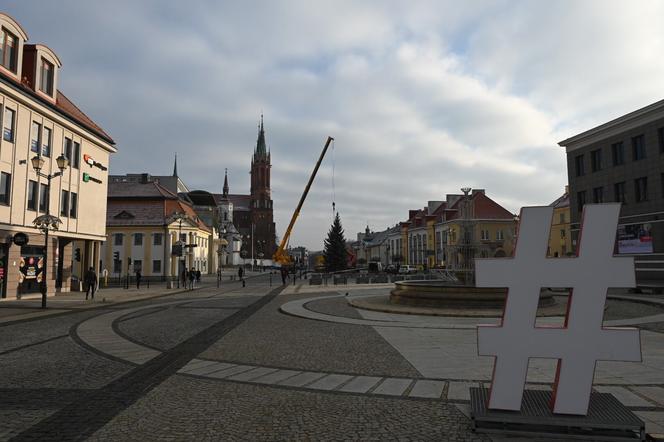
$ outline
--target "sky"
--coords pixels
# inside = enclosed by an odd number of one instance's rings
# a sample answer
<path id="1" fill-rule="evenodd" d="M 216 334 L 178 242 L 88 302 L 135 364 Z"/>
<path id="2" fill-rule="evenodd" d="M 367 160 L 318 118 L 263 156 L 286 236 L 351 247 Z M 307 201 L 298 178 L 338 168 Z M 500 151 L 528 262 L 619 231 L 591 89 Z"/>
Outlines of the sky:
<path id="1" fill-rule="evenodd" d="M 1 10 L 15 18 L 27 32 L 30 43 L 46 43 L 63 62 L 58 88 L 114 138 L 119 152 L 111 157 L 110 169 L 113 174 L 148 172 L 155 175 L 172 174 L 174 154 L 178 153 L 178 172 L 189 188 L 220 192 L 227 167 L 231 193 L 249 193 L 249 170 L 261 112 L 272 157 L 272 193 L 277 234 L 281 238 L 328 136 L 336 139 L 325 159 L 293 231 L 290 244 L 320 250 L 333 218 L 332 201 L 336 203 L 348 239 L 368 226 L 376 232 L 406 220 L 409 211 L 467 187 L 486 189 L 486 194 L 515 214 L 524 206 L 549 204 L 562 194 L 567 180 L 566 157 L 557 142 L 664 98 L 664 2 L 658 1 L 333 1 L 281 1 L 61 0 L 3 0 Z"/>

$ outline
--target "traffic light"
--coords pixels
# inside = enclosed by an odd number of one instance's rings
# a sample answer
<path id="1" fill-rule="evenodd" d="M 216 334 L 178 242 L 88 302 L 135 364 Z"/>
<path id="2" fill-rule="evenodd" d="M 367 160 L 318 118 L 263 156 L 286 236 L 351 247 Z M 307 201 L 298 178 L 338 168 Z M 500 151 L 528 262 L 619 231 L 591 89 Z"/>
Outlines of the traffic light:
<path id="1" fill-rule="evenodd" d="M 81 258 L 80 248 L 76 248 L 74 251 L 74 257 L 75 261 L 80 262 Z"/>
<path id="2" fill-rule="evenodd" d="M 113 253 L 113 260 L 115 261 L 119 261 L 119 252 L 117 251 Z"/>

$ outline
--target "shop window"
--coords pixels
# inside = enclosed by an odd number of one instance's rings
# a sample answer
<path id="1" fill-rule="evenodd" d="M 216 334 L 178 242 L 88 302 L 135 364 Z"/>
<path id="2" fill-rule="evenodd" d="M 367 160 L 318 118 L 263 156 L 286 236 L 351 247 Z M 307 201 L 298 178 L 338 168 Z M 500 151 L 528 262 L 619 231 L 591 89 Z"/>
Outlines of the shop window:
<path id="1" fill-rule="evenodd" d="M 61 206 L 60 215 L 66 217 L 68 216 L 69 212 L 69 192 L 65 190 L 62 190 L 61 195 Z"/>
<path id="2" fill-rule="evenodd" d="M 44 127 L 43 132 L 43 133 L 42 156 L 49 157 L 51 156 L 51 136 L 52 132 L 50 128 Z"/>
<path id="3" fill-rule="evenodd" d="M 14 139 L 14 127 L 15 111 L 11 109 L 5 107 L 4 115 L 3 136 L 3 140 L 13 143 Z"/>
<path id="4" fill-rule="evenodd" d="M 71 191 L 70 196 L 70 218 L 74 218 L 74 220 L 77 216 L 77 194 Z"/>
<path id="5" fill-rule="evenodd" d="M 39 205 L 39 211 L 42 212 L 46 212 L 49 204 L 49 196 L 50 198 L 49 192 L 50 194 L 49 189 L 47 185 L 45 184 L 40 184 Z"/>
<path id="6" fill-rule="evenodd" d="M 14 73 L 18 72 L 17 71 L 18 41 L 18 38 L 6 29 L 2 28 L 0 32 L 0 63 L 7 69 Z"/>
<path id="7" fill-rule="evenodd" d="M 27 208 L 30 210 L 37 211 L 38 195 L 38 182 L 30 180 L 28 184 L 28 193 Z"/>
<path id="8" fill-rule="evenodd" d="M 2 172 L 0 175 L 0 204 L 10 205 L 11 183 L 11 174 L 6 173 Z"/>

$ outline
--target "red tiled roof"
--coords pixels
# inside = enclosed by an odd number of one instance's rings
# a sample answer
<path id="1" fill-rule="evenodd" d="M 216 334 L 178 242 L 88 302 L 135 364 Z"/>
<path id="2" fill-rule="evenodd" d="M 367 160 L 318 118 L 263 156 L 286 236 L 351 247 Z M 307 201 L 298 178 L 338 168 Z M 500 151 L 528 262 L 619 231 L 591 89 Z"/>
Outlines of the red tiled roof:
<path id="1" fill-rule="evenodd" d="M 472 195 L 471 200 L 473 205 L 474 219 L 513 219 L 514 215 L 486 195 L 482 192 L 478 192 Z M 458 209 L 456 213 L 450 213 L 447 219 L 456 219 L 459 215 Z M 452 205 L 451 209 L 457 209 L 463 199 L 461 198 Z"/>
<path id="2" fill-rule="evenodd" d="M 124 182 L 110 181 L 108 188 L 108 198 L 156 198 L 176 199 L 179 197 L 155 181 L 151 181 L 146 183 L 134 182 Z"/>
<path id="3" fill-rule="evenodd" d="M 3 72 L 0 72 L 0 79 L 16 89 L 31 96 L 34 99 L 49 107 L 95 134 L 110 144 L 115 145 L 115 141 L 98 125 L 69 100 L 59 89 L 56 94 L 56 102 L 55 104 L 39 95 L 28 85 L 19 82 Z"/>

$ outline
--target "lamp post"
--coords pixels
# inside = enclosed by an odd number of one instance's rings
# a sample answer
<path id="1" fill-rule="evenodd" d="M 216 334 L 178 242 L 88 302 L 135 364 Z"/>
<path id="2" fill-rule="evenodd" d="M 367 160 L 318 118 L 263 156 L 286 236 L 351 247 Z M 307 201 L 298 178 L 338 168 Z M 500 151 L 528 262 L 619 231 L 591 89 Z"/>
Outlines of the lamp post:
<path id="1" fill-rule="evenodd" d="M 180 288 L 181 266 L 181 257 L 184 251 L 184 245 L 181 240 L 182 220 L 187 219 L 187 215 L 181 212 L 173 212 L 172 217 L 173 221 L 179 221 L 178 241 L 175 244 L 180 246 L 180 253 L 177 259 L 177 288 Z"/>
<path id="2" fill-rule="evenodd" d="M 251 265 L 252 273 L 254 270 L 254 246 L 255 236 L 254 231 L 255 225 L 253 222 L 251 225 Z"/>
<path id="3" fill-rule="evenodd" d="M 46 306 L 47 284 L 48 242 L 49 230 L 57 231 L 62 221 L 57 217 L 50 214 L 50 193 L 51 189 L 50 185 L 52 178 L 62 176 L 64 171 L 68 166 L 69 160 L 62 154 L 55 159 L 58 167 L 59 171 L 53 174 L 45 174 L 41 172 L 45 160 L 39 155 L 34 156 L 31 160 L 33 168 L 38 176 L 46 179 L 48 190 L 46 204 L 46 214 L 39 216 L 33 220 L 34 226 L 44 233 L 45 239 L 42 276 L 41 287 L 42 303 L 41 307 L 45 310 Z"/>
<path id="4" fill-rule="evenodd" d="M 228 242 L 225 239 L 226 229 L 224 225 L 218 230 L 219 236 L 219 244 L 217 252 L 218 257 L 217 280 L 217 287 L 221 286 L 220 285 L 222 273 L 222 262 L 224 251 L 226 247 L 223 243 L 224 241 Z"/>

